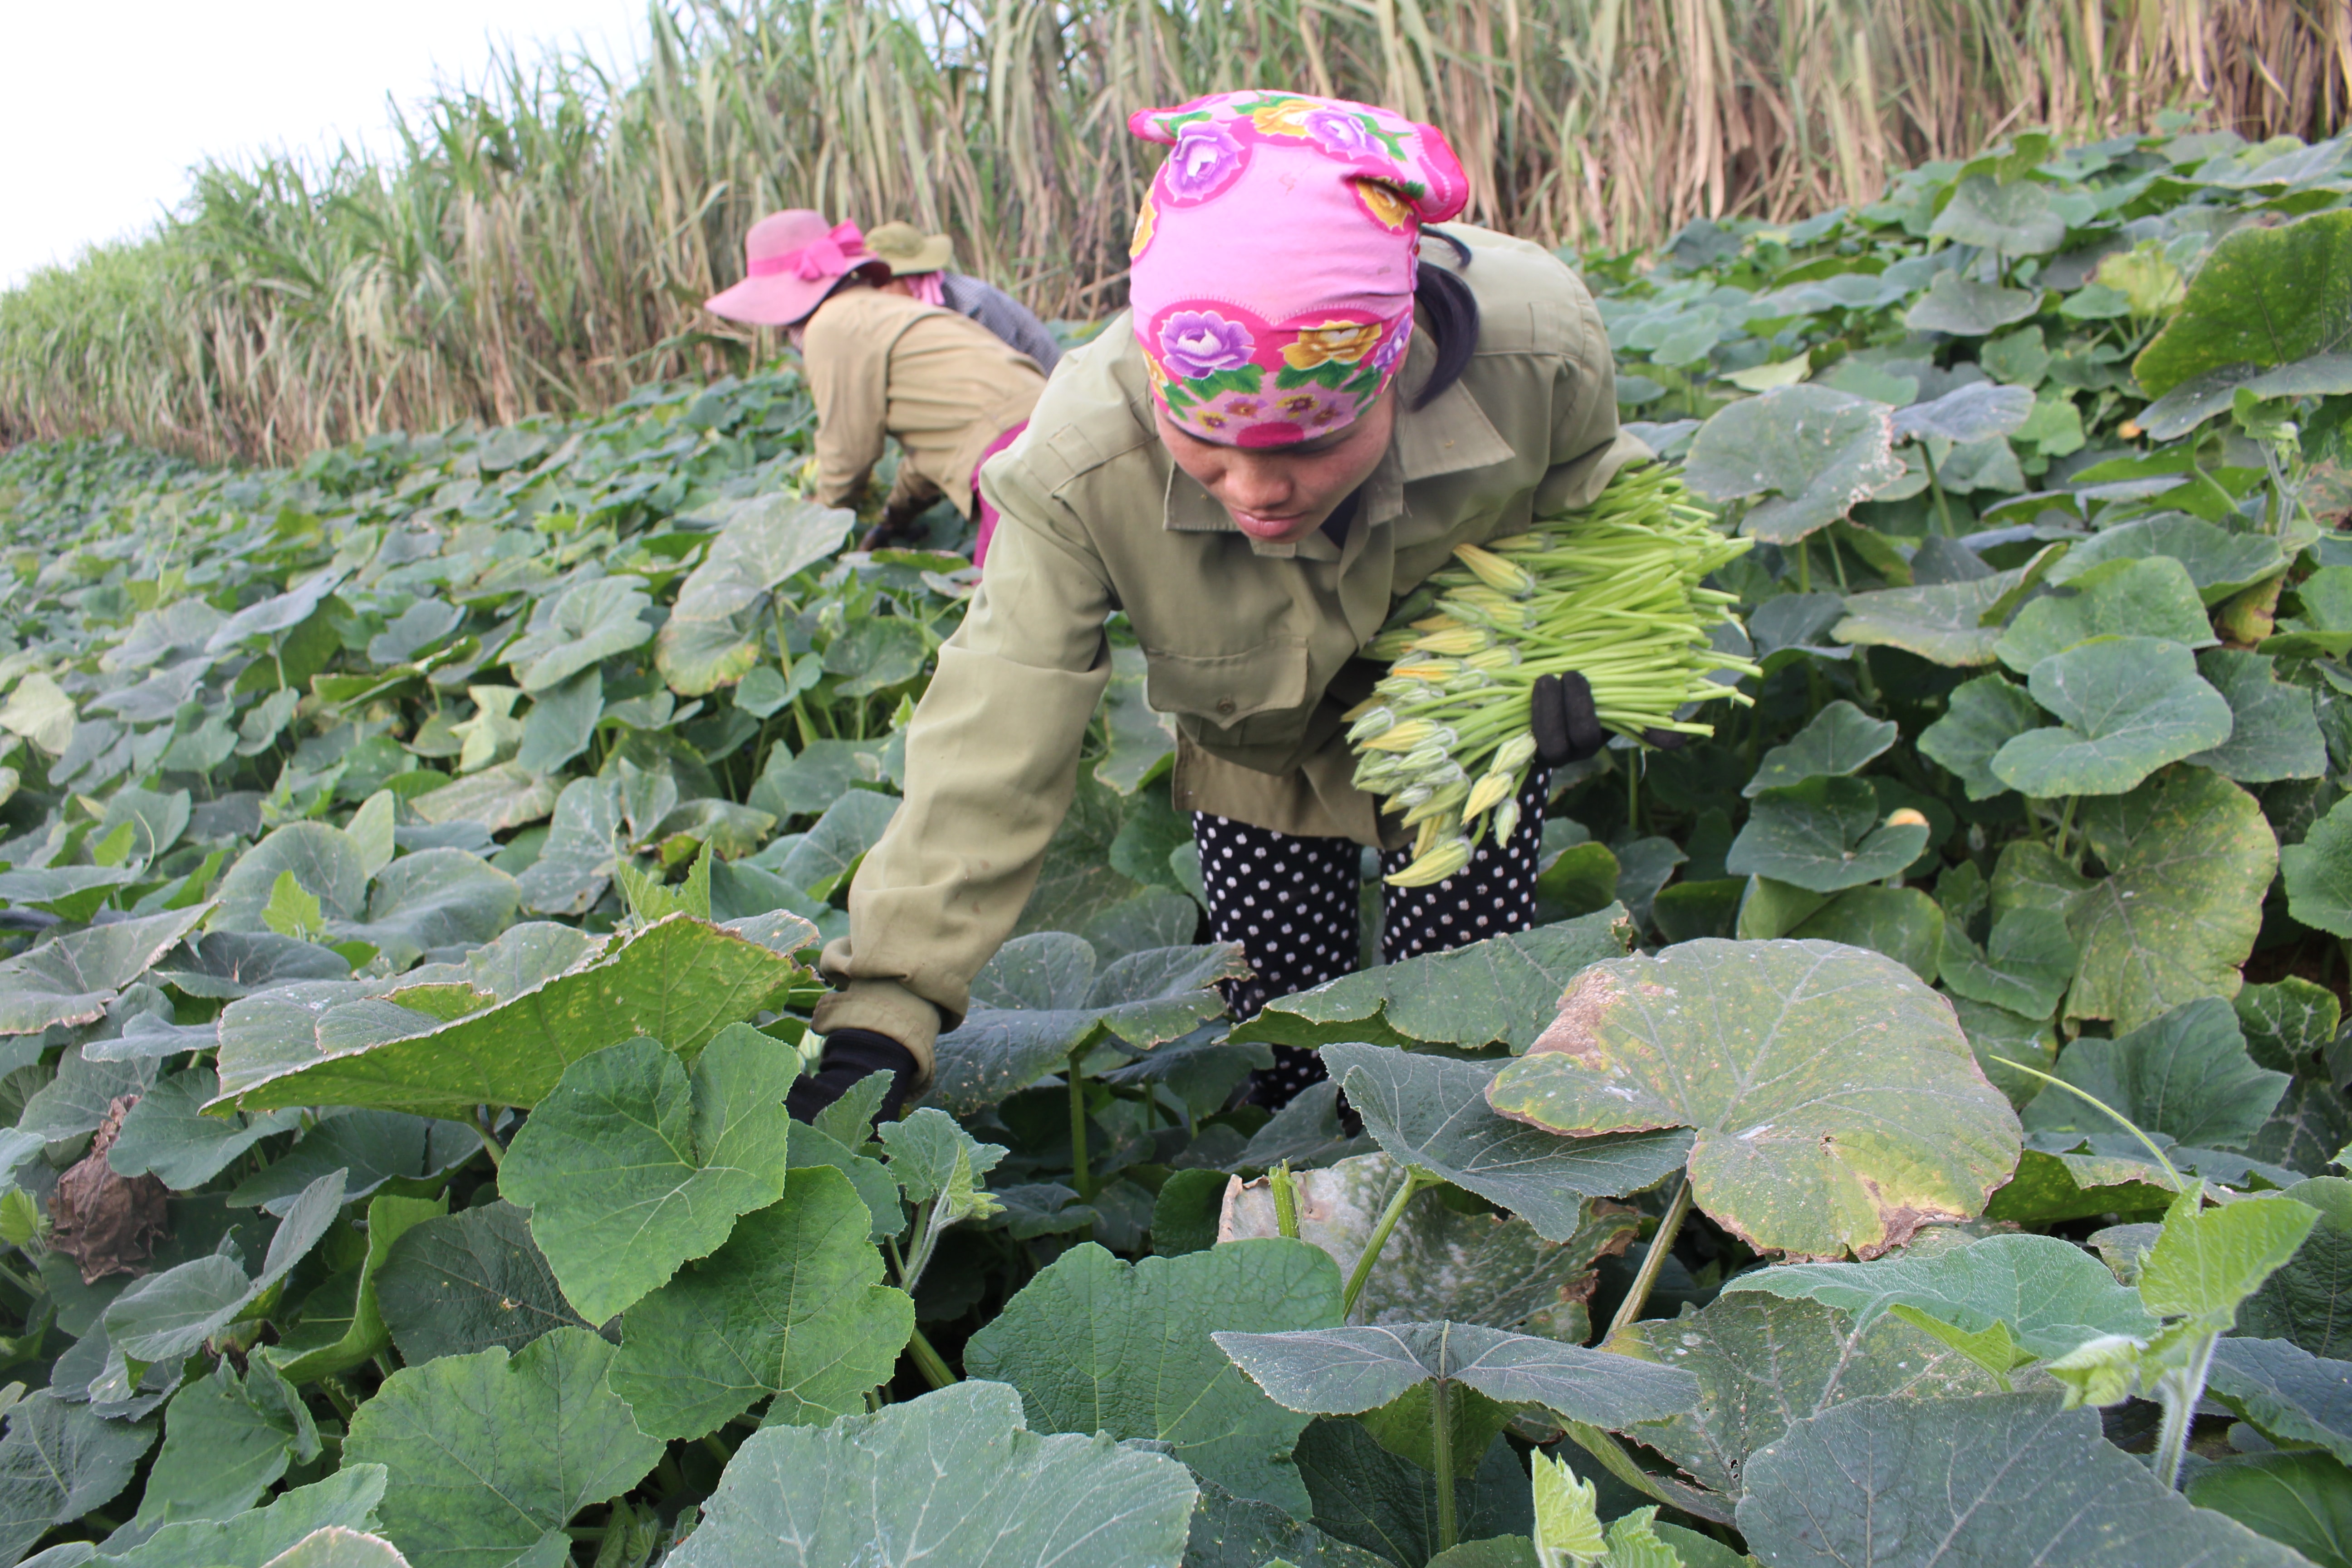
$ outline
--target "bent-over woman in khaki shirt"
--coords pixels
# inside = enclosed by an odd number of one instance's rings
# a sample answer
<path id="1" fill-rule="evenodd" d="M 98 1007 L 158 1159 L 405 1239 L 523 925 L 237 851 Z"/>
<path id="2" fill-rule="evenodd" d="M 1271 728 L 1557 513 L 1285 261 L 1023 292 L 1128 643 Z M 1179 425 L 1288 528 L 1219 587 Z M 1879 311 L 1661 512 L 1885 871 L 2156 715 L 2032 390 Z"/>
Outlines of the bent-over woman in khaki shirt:
<path id="1" fill-rule="evenodd" d="M 747 275 L 741 282 L 708 301 L 709 310 L 732 320 L 783 328 L 801 356 L 817 414 L 815 499 L 826 505 L 848 505 L 863 490 L 890 437 L 898 439 L 904 455 L 878 525 L 861 544 L 869 550 L 903 532 L 916 517 L 943 497 L 962 515 L 982 524 L 974 560 L 984 558 L 996 520 L 975 491 L 979 466 L 1021 430 L 1045 384 L 1039 365 L 964 315 L 878 288 L 891 277 L 888 265 L 869 253 L 855 224 L 828 226 L 817 212 L 794 209 L 763 218 L 747 235 Z"/>
<path id="2" fill-rule="evenodd" d="M 1254 976 L 1227 989 L 1237 1016 L 1355 966 L 1361 847 L 1402 868 L 1411 835 L 1354 784 L 1341 716 L 1382 672 L 1359 656 L 1399 602 L 1462 545 L 1525 531 L 1533 517 L 1587 504 L 1642 447 L 1618 431 L 1609 342 L 1589 296 L 1566 265 L 1535 246 L 1472 227 L 1423 231 L 1461 211 L 1467 182 L 1441 133 L 1360 103 L 1244 91 L 1135 116 L 1137 133 L 1171 145 L 1137 225 L 1129 314 L 1064 360 L 1020 438 L 985 468 L 982 488 L 1003 513 L 985 576 L 908 730 L 905 802 L 853 881 L 848 936 L 827 946 L 822 968 L 837 987 L 816 1010 L 824 1054 L 792 1096 L 794 1114 L 810 1115 L 873 1070 L 894 1074 L 887 1117 L 929 1079 L 936 1036 L 962 1020 L 972 979 L 1014 926 L 1074 791 L 1081 744 L 1111 671 L 1105 617 L 1123 611 L 1147 658 L 1149 703 L 1177 721 L 1174 805 L 1192 814 L 1214 937 L 1241 944 Z M 1533 770 L 1516 830 L 1434 886 L 1388 889 L 1382 943 L 1391 961 L 1529 927 L 1546 782 Z M 1550 765 L 1593 753 L 1605 739 L 1580 677 L 1538 688 L 1533 724 Z M 1321 1073 L 1311 1054 L 1286 1052 L 1250 1091 L 1275 1106 Z"/>

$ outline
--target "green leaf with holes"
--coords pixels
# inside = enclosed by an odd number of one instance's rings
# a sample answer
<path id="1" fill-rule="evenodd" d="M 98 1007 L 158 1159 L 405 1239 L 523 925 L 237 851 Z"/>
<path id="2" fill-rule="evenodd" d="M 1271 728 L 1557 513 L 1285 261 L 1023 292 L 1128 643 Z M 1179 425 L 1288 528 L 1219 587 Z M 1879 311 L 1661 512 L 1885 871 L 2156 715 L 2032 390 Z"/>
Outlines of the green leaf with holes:
<path id="1" fill-rule="evenodd" d="M 2021 1135 L 2007 1101 L 1984 1078 L 1946 1002 L 1898 963 L 1876 953 L 1822 942 L 1734 942 L 1708 939 L 1586 970 L 1563 1000 L 1559 1018 L 1525 1057 L 1502 1068 L 1487 1095 L 1501 1114 L 1575 1136 L 1685 1126 L 1697 1131 L 1688 1167 L 1696 1202 L 1717 1220 L 1754 1245 L 1807 1257 L 1876 1256 L 1934 1217 L 1972 1218 L 2015 1166 Z"/>

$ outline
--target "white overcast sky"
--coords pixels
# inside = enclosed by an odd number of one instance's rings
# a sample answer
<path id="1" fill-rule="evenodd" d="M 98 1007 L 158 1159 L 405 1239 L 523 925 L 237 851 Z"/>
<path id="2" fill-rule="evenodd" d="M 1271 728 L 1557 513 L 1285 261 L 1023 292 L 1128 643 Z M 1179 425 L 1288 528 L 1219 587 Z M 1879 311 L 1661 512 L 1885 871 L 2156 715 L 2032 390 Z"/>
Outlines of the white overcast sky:
<path id="1" fill-rule="evenodd" d="M 46 264 L 68 261 L 84 245 L 141 234 L 187 192 L 187 170 L 205 156 L 228 158 L 267 148 L 322 152 L 347 139 L 384 151 L 393 145 L 386 104 L 428 98 L 436 80 L 480 82 L 498 46 L 511 41 L 529 60 L 547 43 L 580 47 L 605 62 L 641 58 L 646 0 L 400 0 L 372 5 L 337 0 L 124 0 L 99 5 L 30 0 L 8 7 L 0 55 L 0 289 Z"/>

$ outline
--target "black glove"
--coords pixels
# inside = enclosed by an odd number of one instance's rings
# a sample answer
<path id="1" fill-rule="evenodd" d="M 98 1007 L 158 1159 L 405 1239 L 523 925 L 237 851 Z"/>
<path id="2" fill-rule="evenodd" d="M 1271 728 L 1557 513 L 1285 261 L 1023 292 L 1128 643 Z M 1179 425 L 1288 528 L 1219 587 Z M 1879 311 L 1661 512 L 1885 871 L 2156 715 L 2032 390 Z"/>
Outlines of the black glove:
<path id="1" fill-rule="evenodd" d="M 894 502 L 887 505 L 879 521 L 861 540 L 858 548 L 868 552 L 895 546 L 908 540 L 913 532 L 913 525 L 927 507 L 910 507 L 903 503 Z"/>
<path id="2" fill-rule="evenodd" d="M 1560 676 L 1538 676 L 1532 689 L 1530 721 L 1539 759 L 1549 766 L 1555 767 L 1587 760 L 1601 752 L 1609 736 L 1600 722 L 1589 681 L 1580 673 L 1571 671 Z"/>
<path id="3" fill-rule="evenodd" d="M 845 1027 L 825 1036 L 817 1072 L 798 1078 L 788 1091 L 787 1109 L 793 1118 L 807 1123 L 837 1100 L 855 1085 L 875 1072 L 888 1072 L 893 1079 L 877 1111 L 877 1122 L 897 1120 L 917 1085 L 919 1068 L 914 1055 L 898 1042 L 875 1031 Z"/>

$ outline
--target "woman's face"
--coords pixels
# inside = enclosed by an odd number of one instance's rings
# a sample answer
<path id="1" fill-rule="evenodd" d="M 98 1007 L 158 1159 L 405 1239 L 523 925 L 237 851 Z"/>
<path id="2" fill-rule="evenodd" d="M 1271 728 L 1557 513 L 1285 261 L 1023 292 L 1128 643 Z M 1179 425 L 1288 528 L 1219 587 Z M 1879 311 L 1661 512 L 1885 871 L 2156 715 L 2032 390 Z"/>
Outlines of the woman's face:
<path id="1" fill-rule="evenodd" d="M 1223 505 L 1239 529 L 1253 539 L 1277 543 L 1297 542 L 1314 532 L 1370 477 L 1388 447 L 1394 426 L 1394 395 L 1392 387 L 1348 426 L 1314 439 L 1280 447 L 1244 448 L 1204 441 L 1174 424 L 1154 400 L 1154 415 L 1159 435 L 1178 466 Z"/>

